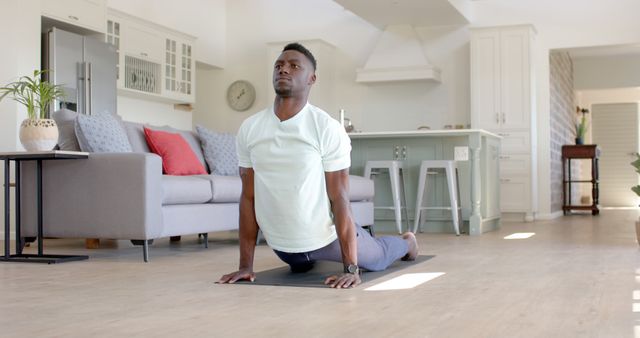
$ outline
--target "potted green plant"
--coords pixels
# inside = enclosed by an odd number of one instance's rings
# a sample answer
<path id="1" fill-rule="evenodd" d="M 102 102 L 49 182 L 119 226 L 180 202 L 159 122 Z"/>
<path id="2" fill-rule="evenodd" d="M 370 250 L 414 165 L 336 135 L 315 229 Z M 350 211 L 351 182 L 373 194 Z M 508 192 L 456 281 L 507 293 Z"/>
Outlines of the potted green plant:
<path id="1" fill-rule="evenodd" d="M 576 125 L 576 140 L 575 138 L 576 145 L 580 145 L 584 144 L 584 141 L 587 129 L 587 122 L 586 115 L 589 111 L 588 109 L 577 107 L 577 113 L 581 113 L 582 115 L 579 121 Z"/>
<path id="2" fill-rule="evenodd" d="M 631 164 L 635 169 L 638 174 L 640 174 L 640 154 L 636 153 L 635 156 L 636 156 L 636 160 L 632 162 L 631 163 Z M 640 245 L 640 218 L 636 223 L 636 238 L 639 245 Z M 640 185 L 636 185 L 631 188 L 631 190 L 637 194 L 639 197 L 640 195 Z"/>
<path id="3" fill-rule="evenodd" d="M 54 120 L 46 118 L 51 103 L 56 99 L 63 97 L 64 93 L 61 86 L 50 83 L 41 79 L 46 70 L 34 70 L 33 76 L 22 76 L 16 81 L 8 84 L 0 88 L 0 101 L 8 96 L 17 102 L 25 106 L 27 110 L 28 117 L 21 123 L 19 135 L 23 147 L 28 151 L 37 151 L 52 150 L 58 142 L 58 129 Z"/>

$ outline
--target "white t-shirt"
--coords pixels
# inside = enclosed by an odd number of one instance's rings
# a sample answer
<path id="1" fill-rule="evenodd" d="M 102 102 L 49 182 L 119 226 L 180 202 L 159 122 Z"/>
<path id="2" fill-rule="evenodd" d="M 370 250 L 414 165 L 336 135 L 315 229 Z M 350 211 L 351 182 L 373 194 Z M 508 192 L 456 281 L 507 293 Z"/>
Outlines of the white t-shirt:
<path id="1" fill-rule="evenodd" d="M 337 238 L 328 197 L 324 173 L 341 170 L 349 167 L 351 146 L 349 137 L 339 123 L 324 111 L 307 103 L 296 116 L 281 122 L 270 107 L 250 117 L 241 125 L 237 138 L 238 166 L 254 169 L 254 191 L 256 220 L 270 247 L 279 251 L 294 253 L 311 251 L 326 246 Z"/>

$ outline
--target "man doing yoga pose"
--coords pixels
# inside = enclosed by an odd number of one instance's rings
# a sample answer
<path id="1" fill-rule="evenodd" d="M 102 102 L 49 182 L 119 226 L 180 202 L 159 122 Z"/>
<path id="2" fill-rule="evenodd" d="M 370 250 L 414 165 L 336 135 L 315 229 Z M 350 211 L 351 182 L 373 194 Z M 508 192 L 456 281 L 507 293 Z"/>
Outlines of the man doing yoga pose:
<path id="1" fill-rule="evenodd" d="M 308 103 L 309 92 L 316 79 L 316 60 L 309 50 L 297 43 L 286 45 L 274 64 L 273 83 L 276 95 L 274 105 L 243 121 L 237 136 L 237 150 L 242 187 L 239 226 L 240 254 L 239 270 L 221 277 L 218 283 L 233 283 L 239 280 L 254 280 L 253 262 L 258 229 L 261 229 L 268 244 L 282 260 L 289 264 L 293 272 L 307 272 L 317 260 L 343 262 L 344 272 L 327 277 L 325 284 L 335 288 L 349 288 L 361 283 L 359 267 L 374 271 L 384 270 L 397 259 L 412 260 L 419 254 L 415 236 L 410 231 L 400 237 L 390 236 L 375 238 L 353 222 L 348 192 L 351 144 L 343 126 L 324 111 Z"/>

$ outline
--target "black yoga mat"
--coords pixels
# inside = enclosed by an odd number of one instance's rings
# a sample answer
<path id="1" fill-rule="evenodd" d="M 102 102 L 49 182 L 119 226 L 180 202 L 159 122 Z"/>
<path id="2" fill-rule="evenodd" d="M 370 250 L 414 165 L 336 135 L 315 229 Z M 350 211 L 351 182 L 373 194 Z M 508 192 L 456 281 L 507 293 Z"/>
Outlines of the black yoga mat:
<path id="1" fill-rule="evenodd" d="M 327 288 L 328 286 L 324 284 L 324 280 L 329 276 L 341 272 L 343 268 L 341 263 L 322 261 L 318 261 L 310 271 L 303 273 L 292 273 L 289 266 L 285 266 L 259 272 L 256 273 L 256 278 L 254 282 L 244 281 L 239 281 L 235 284 L 244 285 L 262 285 L 281 286 L 304 287 L 320 287 Z M 368 282 L 383 276 L 427 261 L 436 256 L 422 255 L 417 257 L 415 261 L 396 261 L 384 271 L 372 272 L 363 272 L 361 278 L 363 283 Z"/>

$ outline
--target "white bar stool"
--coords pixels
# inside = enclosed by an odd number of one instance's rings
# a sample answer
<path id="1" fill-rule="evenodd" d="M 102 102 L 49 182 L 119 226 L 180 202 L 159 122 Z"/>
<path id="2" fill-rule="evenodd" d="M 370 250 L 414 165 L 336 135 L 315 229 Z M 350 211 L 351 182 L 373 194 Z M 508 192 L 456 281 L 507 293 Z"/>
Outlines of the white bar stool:
<path id="1" fill-rule="evenodd" d="M 389 160 L 387 161 L 367 161 L 365 166 L 364 177 L 371 179 L 371 174 L 377 174 L 377 172 L 371 172 L 377 169 L 387 169 L 389 173 L 393 203 L 393 206 L 374 206 L 374 209 L 381 209 L 394 210 L 395 216 L 395 220 L 398 233 L 402 233 L 402 221 L 401 210 L 404 209 L 407 230 L 409 230 L 409 223 L 406 205 L 406 200 L 404 184 L 404 174 L 403 176 L 404 166 L 403 161 L 395 160 Z"/>
<path id="2" fill-rule="evenodd" d="M 456 162 L 452 160 L 426 160 L 421 162 L 419 177 L 419 182 L 416 201 L 416 212 L 413 232 L 415 233 L 422 224 L 419 220 L 423 210 L 451 210 L 452 219 L 456 235 L 460 236 L 459 223 L 460 219 L 459 215 L 460 209 L 460 205 L 458 201 L 458 179 Z M 424 207 L 422 202 L 425 188 L 427 187 L 427 175 L 434 173 L 429 169 L 444 169 L 446 174 L 448 188 L 450 199 L 450 207 Z M 427 217 L 425 216 L 423 220 Z"/>

